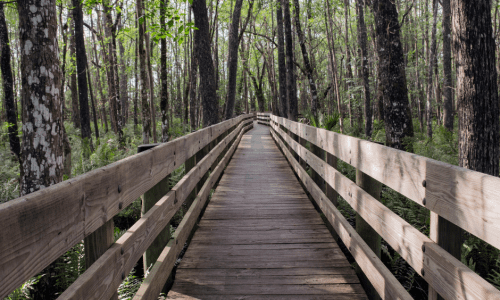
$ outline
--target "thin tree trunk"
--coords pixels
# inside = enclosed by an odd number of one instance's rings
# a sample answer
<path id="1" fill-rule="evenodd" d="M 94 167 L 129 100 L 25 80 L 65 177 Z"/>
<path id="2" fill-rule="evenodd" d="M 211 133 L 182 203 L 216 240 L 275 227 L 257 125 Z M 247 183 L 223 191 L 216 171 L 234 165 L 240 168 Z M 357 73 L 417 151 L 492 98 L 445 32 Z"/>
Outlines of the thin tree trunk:
<path id="1" fill-rule="evenodd" d="M 443 29 L 443 60 L 444 82 L 443 90 L 444 102 L 443 112 L 444 114 L 444 118 L 443 122 L 446 129 L 453 131 L 454 124 L 453 109 L 453 98 L 452 91 L 453 87 L 452 80 L 451 49 L 451 7 L 450 0 L 442 0 L 443 14 L 443 19 L 442 23 Z"/>
<path id="2" fill-rule="evenodd" d="M 168 118 L 167 111 L 168 113 L 168 93 L 167 70 L 167 50 L 166 37 L 161 39 L 161 45 L 160 70 L 161 82 L 161 97 L 160 106 L 162 118 L 162 143 L 168 142 L 169 137 L 168 134 L 169 127 Z M 165 0 L 162 0 L 160 3 L 161 8 L 160 15 L 160 25 L 163 30 L 166 30 L 165 19 L 166 9 L 166 5 Z"/>
<path id="3" fill-rule="evenodd" d="M 143 143 L 148 145 L 150 141 L 151 121 L 149 105 L 148 99 L 149 89 L 149 80 L 147 70 L 146 57 L 146 52 L 144 46 L 144 27 L 140 20 L 138 23 L 139 39 L 139 46 L 140 72 L 141 99 L 142 105 Z M 143 0 L 137 0 L 137 13 L 138 19 L 144 18 L 143 11 Z"/>
<path id="4" fill-rule="evenodd" d="M 436 37 L 437 15 L 437 11 L 438 5 L 437 0 L 433 0 L 433 22 L 431 35 L 431 39 L 430 56 L 428 61 L 427 84 L 427 95 L 426 108 L 427 134 L 428 138 L 432 139 L 432 105 L 433 83 L 433 69 L 435 61 L 436 51 Z"/>
<path id="5" fill-rule="evenodd" d="M 145 20 L 143 24 L 144 28 L 145 36 L 146 53 L 149 81 L 150 105 L 151 111 L 151 122 L 153 138 L 154 143 L 157 143 L 156 124 L 156 109 L 154 99 L 154 82 L 152 72 L 152 66 L 151 61 L 152 51 L 150 42 L 149 35 L 146 31 L 146 23 Z"/>
<path id="6" fill-rule="evenodd" d="M 276 6 L 277 4 L 276 13 L 277 27 L 278 49 L 278 60 L 279 82 L 279 88 L 280 110 L 280 116 L 288 119 L 288 114 L 287 83 L 286 81 L 287 77 L 286 72 L 285 49 L 284 43 L 283 20 L 283 16 L 282 5 L 280 0 L 278 0 Z"/>
<path id="7" fill-rule="evenodd" d="M 357 0 L 358 18 L 358 40 L 361 65 L 361 70 L 360 74 L 362 78 L 363 83 L 364 95 L 364 107 L 365 129 L 365 135 L 370 138 L 372 134 L 372 114 L 370 94 L 368 59 L 369 55 L 367 49 L 367 38 L 366 25 L 364 19 L 364 1 L 360 0 Z"/>
<path id="8" fill-rule="evenodd" d="M 236 0 L 235 5 L 233 12 L 231 24 L 229 31 L 228 52 L 228 60 L 227 64 L 228 72 L 227 95 L 226 104 L 225 118 L 226 120 L 232 118 L 234 112 L 234 108 L 236 93 L 236 84 L 238 64 L 239 33 L 239 28 L 240 18 L 243 0 Z"/>
<path id="9" fill-rule="evenodd" d="M 19 160 L 20 158 L 20 141 L 18 135 L 17 112 L 15 108 L 14 97 L 12 69 L 11 68 L 11 54 L 8 34 L 8 30 L 5 18 L 4 8 L 4 4 L 0 2 L 0 47 L 1 51 L 0 56 L 0 65 L 2 76 L 3 89 L 5 110 L 6 110 L 6 119 L 9 124 L 8 131 L 10 148 Z"/>
<path id="10" fill-rule="evenodd" d="M 74 128 L 80 128 L 81 126 L 80 116 L 80 112 L 78 100 L 78 92 L 77 77 L 77 73 L 76 66 L 72 66 L 70 77 L 70 83 L 72 110 L 72 120 Z M 70 47 L 69 45 L 70 51 L 70 55 L 71 59 L 76 58 L 75 30 L 74 29 L 74 17 L 70 22 Z"/>
<path id="11" fill-rule="evenodd" d="M 87 74 L 87 58 L 85 48 L 83 25 L 83 20 L 82 3 L 78 0 L 72 0 L 73 7 L 73 16 L 75 24 L 75 33 L 76 59 L 77 68 L 78 90 L 80 110 L 81 130 L 81 136 L 85 147 L 82 154 L 86 157 L 90 157 L 90 153 L 86 148 L 88 142 L 88 146 L 91 152 L 93 152 L 92 138 L 91 134 L 89 104 Z"/>
<path id="12" fill-rule="evenodd" d="M 305 44 L 305 38 L 303 32 L 301 28 L 300 17 L 300 8 L 298 0 L 294 0 L 295 8 L 295 25 L 302 54 L 305 67 L 306 74 L 307 74 L 312 101 L 311 102 L 311 111 L 316 125 L 319 126 L 318 111 L 318 100 L 317 89 L 315 81 L 313 77 L 313 69 L 309 60 L 309 56 Z"/>
<path id="13" fill-rule="evenodd" d="M 291 20 L 290 7 L 289 0 L 281 0 L 281 4 L 284 10 L 284 27 L 285 31 L 286 51 L 287 78 L 287 87 L 288 109 L 288 118 L 293 121 L 297 121 L 298 115 L 298 105 L 297 94 L 296 77 L 295 70 L 293 62 L 294 60 L 292 35 Z"/>

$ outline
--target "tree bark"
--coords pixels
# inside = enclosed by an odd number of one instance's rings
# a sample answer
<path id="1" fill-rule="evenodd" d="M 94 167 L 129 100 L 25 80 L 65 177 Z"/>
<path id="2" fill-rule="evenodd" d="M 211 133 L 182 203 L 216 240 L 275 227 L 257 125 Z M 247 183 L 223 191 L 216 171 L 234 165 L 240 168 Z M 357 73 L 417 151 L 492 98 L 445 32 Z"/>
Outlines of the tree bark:
<path id="1" fill-rule="evenodd" d="M 443 110 L 444 116 L 443 120 L 445 128 L 452 132 L 454 125 L 452 88 L 453 90 L 452 79 L 451 50 L 451 7 L 450 0 L 442 0 L 443 14 L 443 19 L 442 23 L 443 29 L 443 60 L 444 82 L 443 92 L 444 100 L 444 105 Z"/>
<path id="2" fill-rule="evenodd" d="M 63 178 L 63 123 L 62 119 L 61 74 L 59 59 L 59 46 L 57 40 L 57 27 L 56 0 L 43 1 L 37 0 L 18 0 L 18 8 L 20 47 L 21 73 L 20 71 L 22 108 L 24 122 L 23 127 L 20 176 L 20 191 L 21 197 L 25 195 L 61 182 Z M 56 285 L 56 277 L 47 275 L 42 277 L 35 287 L 36 299 L 53 299 L 60 290 Z M 49 274 L 57 272 L 55 265 L 53 263 L 42 272 Z"/>
<path id="3" fill-rule="evenodd" d="M 206 4 L 206 0 L 193 0 L 192 7 L 195 20 L 195 26 L 199 29 L 195 31 L 194 38 L 200 73 L 200 89 L 203 111 L 203 127 L 207 127 L 219 122 L 219 116 L 216 89 L 216 84 L 214 76 L 214 66 L 211 53 L 208 17 Z"/>
<path id="4" fill-rule="evenodd" d="M 433 24 L 431 34 L 431 41 L 430 54 L 428 62 L 427 83 L 427 91 L 426 112 L 427 130 L 427 134 L 428 138 L 432 139 L 432 105 L 433 83 L 433 70 L 435 61 L 436 51 L 437 46 L 436 45 L 436 37 L 437 15 L 437 11 L 438 5 L 437 0 L 433 0 Z"/>
<path id="5" fill-rule="evenodd" d="M 129 100 L 128 97 L 128 78 L 126 70 L 125 50 L 123 45 L 123 41 L 119 38 L 118 43 L 120 55 L 120 95 L 121 107 L 122 127 L 126 125 L 127 121 L 127 109 L 128 105 L 127 104 Z M 121 21 L 119 28 L 121 31 L 122 27 Z"/>
<path id="6" fill-rule="evenodd" d="M 239 28 L 240 18 L 243 0 L 236 0 L 235 5 L 233 12 L 231 24 L 229 31 L 228 52 L 228 60 L 227 64 L 228 72 L 227 95 L 226 103 L 225 120 L 229 119 L 233 117 L 235 100 L 236 94 L 236 84 L 238 64 L 239 33 Z"/>
<path id="7" fill-rule="evenodd" d="M 20 158 L 20 141 L 18 135 L 17 113 L 14 101 L 14 92 L 13 88 L 14 84 L 11 66 L 11 54 L 8 34 L 8 30 L 5 18 L 4 8 L 4 4 L 0 2 L 0 51 L 1 49 L 0 58 L 0 67 L 2 75 L 2 80 L 4 93 L 4 102 L 6 113 L 6 119 L 9 124 L 8 131 L 10 148 L 19 160 Z"/>
<path id="8" fill-rule="evenodd" d="M 366 25 L 364 19 L 364 0 L 357 0 L 358 19 L 358 42 L 360 51 L 361 70 L 360 74 L 362 78 L 363 83 L 364 95 L 364 107 L 365 129 L 365 135 L 370 138 L 372 134 L 372 114 L 370 94 L 369 76 L 368 59 L 369 55 L 367 51 L 367 34 Z"/>
<path id="9" fill-rule="evenodd" d="M 383 93 L 385 126 L 386 132 L 386 144 L 391 147 L 402 150 L 412 151 L 411 144 L 405 145 L 404 138 L 413 136 L 413 127 L 409 105 L 406 81 L 403 52 L 400 36 L 400 28 L 397 11 L 395 3 L 390 0 L 374 0 L 372 2 L 375 18 L 377 37 L 377 50 L 379 58 L 380 78 L 380 88 Z"/>
<path id="10" fill-rule="evenodd" d="M 287 82 L 288 113 L 288 118 L 293 121 L 297 121 L 298 115 L 298 103 L 297 94 L 296 77 L 294 65 L 293 63 L 294 59 L 293 49 L 294 47 L 292 39 L 291 17 L 289 0 L 281 0 L 281 4 L 284 11 L 284 22 L 286 49 Z"/>
<path id="11" fill-rule="evenodd" d="M 313 69 L 309 60 L 309 56 L 305 44 L 305 38 L 301 27 L 300 18 L 300 6 L 298 0 L 294 0 L 295 10 L 295 26 L 303 58 L 305 69 L 308 79 L 309 86 L 311 94 L 312 101 L 311 102 L 311 112 L 317 126 L 319 125 L 318 112 L 318 100 L 317 89 L 315 81 L 313 77 Z"/>
<path id="12" fill-rule="evenodd" d="M 144 18 L 143 11 L 143 0 L 137 0 L 137 15 L 139 20 L 138 24 L 139 38 L 139 48 L 140 72 L 140 76 L 141 98 L 142 105 L 143 143 L 148 144 L 150 143 L 151 121 L 149 105 L 148 99 L 149 89 L 149 81 L 147 69 L 146 58 L 146 54 L 144 46 L 144 27 L 142 23 Z"/>
<path id="13" fill-rule="evenodd" d="M 168 113 L 168 93 L 167 70 L 167 50 L 166 37 L 161 39 L 161 53 L 160 62 L 161 92 L 161 97 L 160 106 L 162 118 L 162 143 L 168 142 L 169 137 L 168 134 L 169 127 L 168 118 L 167 111 Z M 160 4 L 161 5 L 160 18 L 160 24 L 163 30 L 166 30 L 165 19 L 166 9 L 166 5 L 165 0 L 162 0 Z"/>
<path id="14" fill-rule="evenodd" d="M 81 136 L 85 147 L 83 150 L 84 157 L 89 157 L 90 153 L 86 148 L 88 142 L 88 146 L 91 152 L 93 152 L 92 138 L 91 134 L 89 104 L 87 73 L 87 60 L 85 46 L 83 27 L 83 20 L 82 3 L 78 0 L 72 0 L 73 7 L 73 16 L 75 24 L 75 33 L 74 31 L 75 38 L 76 54 L 77 72 L 79 104 L 80 108 L 81 132 Z"/>
<path id="15" fill-rule="evenodd" d="M 277 27 L 278 49 L 278 58 L 279 80 L 279 88 L 280 110 L 280 116 L 288 119 L 288 114 L 287 83 L 286 67 L 285 54 L 284 37 L 283 26 L 283 13 L 281 1 L 277 1 L 277 7 L 276 11 L 277 21 Z"/>
<path id="16" fill-rule="evenodd" d="M 78 100 L 78 96 L 77 73 L 77 67 L 74 65 L 72 65 L 70 77 L 71 102 L 72 104 L 72 120 L 74 128 L 80 128 L 81 126 L 80 116 L 80 112 Z M 72 62 L 74 57 L 76 61 L 76 51 L 74 23 L 74 19 L 70 21 L 70 47 L 69 45 L 70 51 L 70 55 Z"/>

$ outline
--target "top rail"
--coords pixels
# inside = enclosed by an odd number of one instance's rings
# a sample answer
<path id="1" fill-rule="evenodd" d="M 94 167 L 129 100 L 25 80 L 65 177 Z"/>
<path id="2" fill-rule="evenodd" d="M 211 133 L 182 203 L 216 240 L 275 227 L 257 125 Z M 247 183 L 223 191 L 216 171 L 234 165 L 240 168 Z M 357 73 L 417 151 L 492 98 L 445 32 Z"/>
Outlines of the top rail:
<path id="1" fill-rule="evenodd" d="M 378 234 L 383 238 L 442 296 L 449 299 L 500 299 L 500 291 L 472 271 L 426 236 L 413 227 L 343 175 L 288 135 L 281 127 L 350 164 L 359 170 L 481 238 L 499 249 L 499 237 L 494 235 L 500 226 L 500 205 L 497 201 L 500 197 L 500 178 L 495 177 L 451 165 L 363 140 L 295 122 L 272 115 L 271 127 L 300 157 L 349 203 Z M 317 201 L 324 202 L 321 191 L 316 193 Z M 296 169 L 300 169 L 297 163 Z"/>
<path id="2" fill-rule="evenodd" d="M 180 166 L 188 159 L 228 130 L 247 119 L 253 118 L 253 114 L 246 114 L 203 129 L 172 141 L 98 169 L 0 205 L 0 278 L 0 299 L 32 277 L 87 236 L 97 229 Z"/>

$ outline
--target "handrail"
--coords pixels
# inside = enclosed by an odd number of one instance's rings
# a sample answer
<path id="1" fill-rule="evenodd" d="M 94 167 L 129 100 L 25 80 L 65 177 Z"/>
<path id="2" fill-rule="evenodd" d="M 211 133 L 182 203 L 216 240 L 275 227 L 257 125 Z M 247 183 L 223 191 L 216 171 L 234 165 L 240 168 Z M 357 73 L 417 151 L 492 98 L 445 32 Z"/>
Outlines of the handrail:
<path id="1" fill-rule="evenodd" d="M 262 113 L 258 112 L 257 115 L 257 123 L 265 125 L 270 126 L 270 113 Z"/>
<path id="2" fill-rule="evenodd" d="M 156 236 L 149 231 L 164 227 L 193 188 L 203 176 L 231 140 L 246 126 L 252 126 L 253 113 L 240 116 L 206 128 L 122 160 L 25 196 L 0 205 L 0 283 L 0 298 L 3 298 L 31 277 L 38 273 L 80 241 L 104 224 L 123 209 L 158 183 L 203 148 L 233 128 L 237 127 L 194 168 L 162 199 L 92 266 L 89 270 L 96 268 L 105 257 L 120 265 L 121 272 L 107 277 L 105 282 L 121 282 L 129 266 L 137 261 L 144 251 L 139 253 L 143 246 L 137 245 L 151 243 Z M 138 256 L 132 264 L 128 258 Z M 87 271 L 77 280 L 84 280 Z M 123 242 L 116 253 L 118 242 Z M 141 230 L 145 230 L 148 234 L 140 234 Z M 139 238 L 135 240 L 128 239 L 132 236 Z"/>
<path id="3" fill-rule="evenodd" d="M 345 235 L 345 228 L 340 228 L 338 222 L 344 222 L 343 217 L 338 215 L 335 208 L 295 159 L 284 143 L 289 147 L 350 204 L 353 209 L 383 238 L 443 297 L 449 299 L 500 299 L 500 294 L 498 290 L 444 250 L 433 241 L 421 233 L 331 166 L 308 150 L 285 132 L 281 127 L 350 164 L 356 168 L 397 191 L 412 195 L 409 191 L 421 191 L 416 185 L 421 185 L 420 178 L 424 178 L 427 189 L 423 188 L 426 197 L 437 197 L 439 183 L 443 184 L 445 190 L 451 186 L 462 184 L 473 186 L 478 183 L 464 183 L 464 178 L 480 178 L 488 181 L 489 185 L 483 185 L 483 195 L 488 195 L 490 201 L 494 198 L 498 199 L 500 192 L 495 193 L 499 188 L 500 179 L 480 173 L 456 167 L 366 141 L 299 123 L 271 115 L 272 134 L 289 160 L 306 187 L 332 224 L 346 245 L 351 245 L 351 252 L 355 258 L 359 247 L 352 247 L 352 238 Z M 370 271 L 371 265 L 363 261 L 358 263 L 379 293 L 384 293 L 386 288 L 377 284 L 376 280 L 363 267 Z M 470 193 L 456 197 L 441 194 L 440 199 L 463 201 L 468 198 Z M 483 204 L 492 209 L 489 216 L 499 215 L 499 204 Z M 500 224 L 498 219 L 479 220 L 481 225 L 491 221 L 488 225 L 497 228 Z M 474 211 L 467 211 L 464 218 L 477 219 Z M 441 212 L 437 205 L 428 207 L 435 212 Z M 448 171 L 438 176 L 434 168 Z M 431 176 L 425 173 L 411 174 L 417 170 L 430 172 Z M 446 211 L 445 216 L 454 216 L 454 211 Z M 455 175 L 451 180 L 445 178 L 451 172 Z M 426 163 L 426 169 L 418 164 Z M 491 238 L 486 241 L 496 241 Z M 476 227 L 469 226 L 465 229 Z"/>

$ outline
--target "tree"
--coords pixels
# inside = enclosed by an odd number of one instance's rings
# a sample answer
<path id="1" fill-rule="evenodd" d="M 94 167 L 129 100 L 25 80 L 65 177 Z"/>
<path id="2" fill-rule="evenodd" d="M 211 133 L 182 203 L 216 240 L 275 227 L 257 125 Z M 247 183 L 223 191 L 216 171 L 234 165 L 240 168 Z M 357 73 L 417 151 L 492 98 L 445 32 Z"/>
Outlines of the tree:
<path id="1" fill-rule="evenodd" d="M 200 89 L 203 111 L 203 127 L 207 127 L 219 122 L 218 104 L 217 100 L 215 76 L 214 66 L 211 51 L 208 17 L 206 4 L 206 0 L 193 0 L 192 5 L 195 21 L 195 26 L 199 29 L 195 31 L 194 37 L 195 51 L 197 55 L 200 77 Z"/>
<path id="2" fill-rule="evenodd" d="M 17 113 L 14 101 L 14 91 L 13 87 L 14 83 L 12 74 L 11 63 L 11 54 L 8 34 L 8 30 L 5 18 L 4 4 L 0 2 L 0 67 L 3 81 L 4 101 L 7 121 L 9 124 L 8 130 L 9 136 L 9 142 L 11 151 L 15 154 L 18 159 L 20 159 L 20 153 L 21 149 L 20 142 L 18 135 Z"/>
<path id="3" fill-rule="evenodd" d="M 364 19 L 364 0 L 357 0 L 356 4 L 357 8 L 358 34 L 359 53 L 361 64 L 361 69 L 360 76 L 362 77 L 364 93 L 364 106 L 365 128 L 365 135 L 371 138 L 372 132 L 372 112 L 370 94 L 369 74 L 368 61 L 369 54 L 367 50 L 367 38 L 366 25 Z"/>
<path id="4" fill-rule="evenodd" d="M 169 126 L 167 112 L 168 114 L 168 93 L 167 70 L 167 50 L 166 37 L 161 39 L 161 63 L 160 67 L 161 79 L 161 96 L 160 107 L 162 118 L 162 142 L 168 142 L 168 134 Z M 166 8 L 166 4 L 164 0 L 161 1 L 160 23 L 163 30 L 166 30 L 165 20 Z"/>
<path id="5" fill-rule="evenodd" d="M 286 73 L 285 48 L 284 43 L 283 20 L 283 13 L 282 8 L 281 1 L 278 1 L 276 11 L 277 28 L 278 48 L 278 57 L 279 79 L 279 88 L 280 110 L 280 116 L 288 119 L 288 108 L 286 78 L 287 80 Z"/>
<path id="6" fill-rule="evenodd" d="M 288 113 L 288 118 L 293 121 L 297 121 L 298 115 L 298 103 L 296 85 L 296 76 L 294 68 L 294 60 L 292 34 L 291 24 L 290 5 L 288 0 L 281 0 L 281 4 L 284 10 L 284 24 L 285 32 L 286 50 L 287 82 Z"/>
<path id="7" fill-rule="evenodd" d="M 22 139 L 20 189 L 21 196 L 37 191 L 62 181 L 63 171 L 63 132 L 61 92 L 60 82 L 61 78 L 57 38 L 56 0 L 43 1 L 37 0 L 18 0 L 20 45 L 23 50 L 20 54 L 21 66 L 21 95 L 23 106 L 23 135 Z M 43 276 L 35 288 L 39 299 L 52 299 L 58 290 L 56 286 L 54 276 Z M 43 271 L 49 274 L 56 272 L 54 263 Z"/>
<path id="8" fill-rule="evenodd" d="M 316 85 L 315 81 L 313 77 L 313 69 L 309 60 L 309 56 L 305 44 L 305 38 L 303 32 L 301 28 L 300 17 L 300 8 L 298 0 L 294 0 L 295 10 L 295 25 L 303 58 L 305 68 L 305 72 L 308 78 L 309 85 L 312 99 L 311 106 L 311 110 L 313 117 L 315 120 L 315 124 L 319 124 L 318 117 L 318 98 Z"/>
<path id="9" fill-rule="evenodd" d="M 444 118 L 443 122 L 445 127 L 450 131 L 452 131 L 454 126 L 453 121 L 453 109 L 452 86 L 452 75 L 451 52 L 451 7 L 450 0 L 442 0 L 443 14 L 443 19 L 442 23 L 443 29 L 443 60 L 444 82 L 443 97 L 444 95 Z"/>
<path id="10" fill-rule="evenodd" d="M 75 30 L 74 34 L 75 38 L 76 54 L 78 89 L 80 111 L 81 129 L 81 136 L 84 143 L 84 156 L 89 157 L 90 155 L 87 149 L 87 142 L 91 152 L 93 151 L 90 121 L 90 119 L 87 76 L 87 58 L 85 49 L 85 45 L 83 27 L 83 19 L 82 4 L 80 0 L 72 0 L 73 6 L 73 16 L 75 24 Z"/>
<path id="11" fill-rule="evenodd" d="M 228 74 L 227 95 L 226 104 L 225 119 L 229 119 L 233 116 L 236 93 L 236 85 L 238 62 L 239 34 L 239 28 L 240 18 L 243 0 L 236 0 L 235 6 L 233 12 L 232 21 L 229 32 L 228 51 L 228 63 L 227 61 Z"/>
<path id="12" fill-rule="evenodd" d="M 72 64 L 72 67 L 70 77 L 71 102 L 72 106 L 72 120 L 74 128 L 80 128 L 81 126 L 80 113 L 78 96 L 77 69 L 76 65 Z M 69 44 L 71 61 L 76 61 L 76 44 L 75 35 L 74 18 L 72 18 L 70 22 L 70 46 Z"/>
<path id="13" fill-rule="evenodd" d="M 140 78 L 141 96 L 143 132 L 142 135 L 144 144 L 149 144 L 149 140 L 151 133 L 151 121 L 149 105 L 148 101 L 149 87 L 149 81 L 146 62 L 146 54 L 144 46 L 144 38 L 145 32 L 143 22 L 144 15 L 143 14 L 143 0 L 137 0 L 137 7 L 138 27 L 138 48 L 140 64 Z"/>
<path id="14" fill-rule="evenodd" d="M 432 89 L 433 83 L 433 73 L 434 65 L 436 62 L 436 35 L 437 17 L 437 13 L 438 5 L 437 0 L 433 0 L 433 24 L 431 34 L 431 41 L 430 54 L 428 63 L 427 84 L 427 95 L 426 108 L 427 130 L 427 136 L 432 139 L 432 97 L 433 87 Z"/>
<path id="15" fill-rule="evenodd" d="M 404 138 L 413 136 L 413 127 L 409 105 L 404 61 L 402 45 L 400 37 L 400 27 L 396 5 L 392 0 L 373 0 L 372 6 L 375 17 L 377 40 L 377 50 L 379 58 L 379 74 L 380 78 L 379 87 L 383 92 L 384 112 L 386 135 L 386 144 L 391 147 L 398 149 L 412 151 L 411 147 L 407 148 L 404 143 Z"/>

